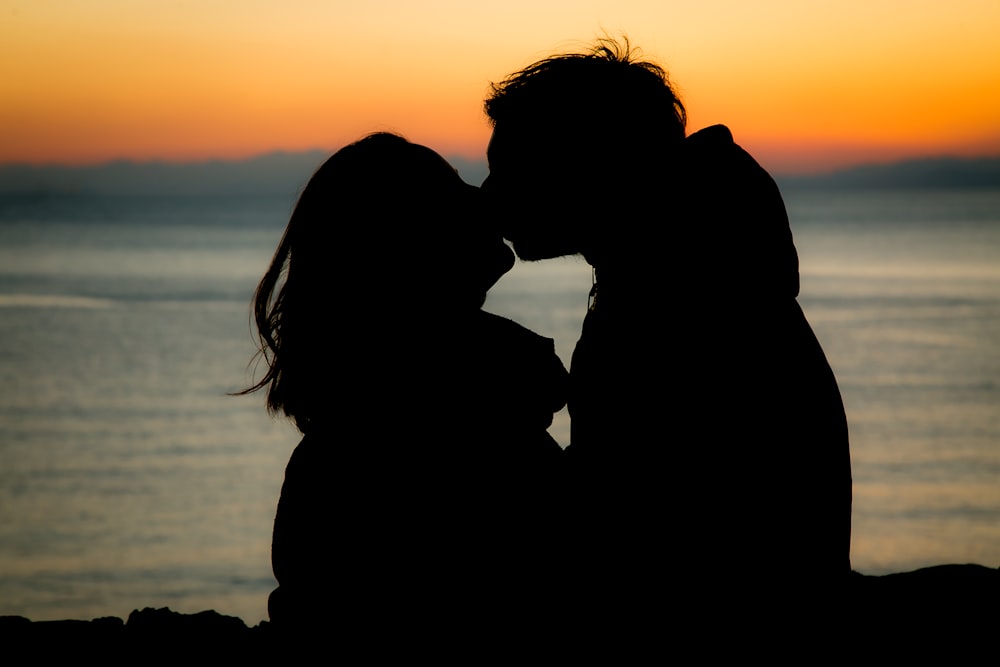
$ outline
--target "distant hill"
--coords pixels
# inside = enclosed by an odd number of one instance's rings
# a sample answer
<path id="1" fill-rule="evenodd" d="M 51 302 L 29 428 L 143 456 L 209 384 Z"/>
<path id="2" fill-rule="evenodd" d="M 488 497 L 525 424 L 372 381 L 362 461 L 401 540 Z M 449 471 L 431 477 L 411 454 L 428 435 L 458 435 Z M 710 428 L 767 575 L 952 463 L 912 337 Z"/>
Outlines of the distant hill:
<path id="1" fill-rule="evenodd" d="M 777 176 L 776 180 L 783 189 L 800 188 L 821 188 L 825 189 L 848 188 L 896 188 L 965 187 L 1000 187 L 1000 157 L 970 158 L 941 157 L 908 160 L 885 165 L 864 165 L 816 176 Z"/>
<path id="2" fill-rule="evenodd" d="M 121 161 L 90 167 L 0 165 L 0 193 L 63 194 L 195 195 L 206 194 L 245 195 L 257 194 L 296 195 L 328 154 L 321 151 L 296 153 L 277 152 L 242 161 L 213 161 L 177 164 L 158 162 L 140 163 Z M 946 187 L 1000 187 L 1000 157 L 971 159 L 953 158 L 920 159 L 885 165 L 866 165 L 819 176 L 776 176 L 781 189 L 799 188 Z M 448 157 L 468 183 L 479 185 L 489 172 L 485 161 Z"/>
<path id="3" fill-rule="evenodd" d="M 202 194 L 296 194 L 327 155 L 321 151 L 298 153 L 277 152 L 242 161 L 211 161 L 192 163 L 137 162 L 119 161 L 97 166 L 79 167 L 10 165 L 0 166 L 0 193 L 63 194 L 197 195 Z"/>

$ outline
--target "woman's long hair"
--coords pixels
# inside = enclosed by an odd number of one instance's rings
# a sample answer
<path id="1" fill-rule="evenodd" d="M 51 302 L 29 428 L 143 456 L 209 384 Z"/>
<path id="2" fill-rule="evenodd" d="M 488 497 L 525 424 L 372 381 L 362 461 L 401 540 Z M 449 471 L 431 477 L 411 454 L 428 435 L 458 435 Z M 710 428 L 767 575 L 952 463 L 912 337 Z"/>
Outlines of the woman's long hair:
<path id="1" fill-rule="evenodd" d="M 267 372 L 239 395 L 267 389 L 267 411 L 291 418 L 302 433 L 308 431 L 335 400 L 334 390 L 359 393 L 358 384 L 370 381 L 361 368 L 383 356 L 390 318 L 404 322 L 419 309 L 433 309 L 434 302 L 462 293 L 469 306 L 479 307 L 488 287 L 476 284 L 450 257 L 457 247 L 472 250 L 465 241 L 476 224 L 469 220 L 475 192 L 442 157 L 430 149 L 390 133 L 374 133 L 337 151 L 316 171 L 302 191 L 268 269 L 257 286 L 253 300 L 253 318 L 259 343 L 255 361 L 264 360 Z"/>

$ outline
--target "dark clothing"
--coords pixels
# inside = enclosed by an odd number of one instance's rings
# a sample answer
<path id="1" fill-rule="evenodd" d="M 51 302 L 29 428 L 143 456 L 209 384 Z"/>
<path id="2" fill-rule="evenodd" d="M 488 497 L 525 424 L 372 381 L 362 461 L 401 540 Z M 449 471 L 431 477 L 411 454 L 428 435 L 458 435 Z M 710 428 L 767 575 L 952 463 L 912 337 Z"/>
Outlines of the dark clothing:
<path id="1" fill-rule="evenodd" d="M 850 573 L 851 471 L 846 415 L 834 374 L 796 299 L 799 287 L 798 260 L 782 198 L 772 178 L 736 143 L 725 127 L 715 126 L 689 136 L 679 157 L 671 163 L 663 209 L 651 214 L 621 262 L 606 252 L 596 262 L 596 295 L 572 359 L 569 407 L 572 433 L 568 453 L 574 467 L 576 517 L 583 582 L 603 581 L 613 596 L 630 586 L 668 585 L 675 592 L 690 584 L 709 596 L 720 588 L 759 594 L 778 587 L 808 589 L 816 582 L 845 580 Z"/>
<path id="2" fill-rule="evenodd" d="M 505 624 L 526 622 L 507 614 L 512 599 L 523 605 L 525 587 L 547 586 L 540 574 L 551 550 L 559 546 L 549 542 L 555 509 L 558 469 L 564 451 L 547 432 L 555 412 L 564 407 L 568 376 L 552 342 L 509 320 L 481 311 L 433 331 L 414 325 L 395 349 L 373 350 L 372 373 L 384 373 L 379 397 L 353 395 L 350 377 L 335 378 L 345 394 L 323 422 L 305 434 L 288 463 L 275 518 L 272 548 L 272 569 L 279 585 L 269 599 L 269 615 L 276 628 L 308 628 L 359 642 L 365 637 L 404 642 L 409 639 L 454 645 L 461 632 L 503 631 Z"/>

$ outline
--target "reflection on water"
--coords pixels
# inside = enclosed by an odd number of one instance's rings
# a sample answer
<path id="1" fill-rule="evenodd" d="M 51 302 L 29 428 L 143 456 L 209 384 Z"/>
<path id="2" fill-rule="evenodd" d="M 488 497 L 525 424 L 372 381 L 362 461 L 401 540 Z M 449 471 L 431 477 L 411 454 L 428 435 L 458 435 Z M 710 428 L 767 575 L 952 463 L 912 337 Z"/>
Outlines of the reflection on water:
<path id="1" fill-rule="evenodd" d="M 213 609 L 253 623 L 266 617 L 266 597 L 273 585 L 269 562 L 270 528 L 285 463 L 298 437 L 291 425 L 267 417 L 261 396 L 229 397 L 251 378 L 250 294 L 283 229 L 289 202 L 239 201 L 96 203 L 87 211 L 85 200 L 0 215 L 0 438 L 0 613 L 43 619 L 125 616 L 134 608 L 167 606 L 182 613 Z M 855 569 L 873 575 L 953 561 L 1000 565 L 1000 330 L 1000 191 L 945 193 L 790 193 L 787 198 L 802 271 L 801 302 L 838 376 L 849 417 L 855 485 L 852 556 Z M 490 293 L 486 307 L 553 338 L 567 366 L 586 307 L 592 272 L 582 260 L 570 259 L 518 265 Z M 568 440 L 568 416 L 559 413 L 551 431 L 564 445 Z"/>

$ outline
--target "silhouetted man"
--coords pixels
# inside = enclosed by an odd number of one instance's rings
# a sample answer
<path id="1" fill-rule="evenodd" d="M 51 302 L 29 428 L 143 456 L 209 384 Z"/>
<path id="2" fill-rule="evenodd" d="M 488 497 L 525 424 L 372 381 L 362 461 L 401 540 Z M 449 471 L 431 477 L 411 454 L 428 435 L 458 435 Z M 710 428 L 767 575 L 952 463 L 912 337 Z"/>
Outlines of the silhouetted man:
<path id="1" fill-rule="evenodd" d="M 484 107 L 494 128 L 488 151 L 490 174 L 482 186 L 518 256 L 529 261 L 580 253 L 595 269 L 594 293 L 571 363 L 570 519 L 572 552 L 569 585 L 585 606 L 631 605 L 645 597 L 714 606 L 719 599 L 755 606 L 763 594 L 822 599 L 850 575 L 851 468 L 845 412 L 835 377 L 796 300 L 799 286 L 798 261 L 783 201 L 774 181 L 733 139 L 727 127 L 716 126 L 685 136 L 686 112 L 661 67 L 638 59 L 629 46 L 602 39 L 592 52 L 560 55 L 536 63 L 494 85 Z"/>

